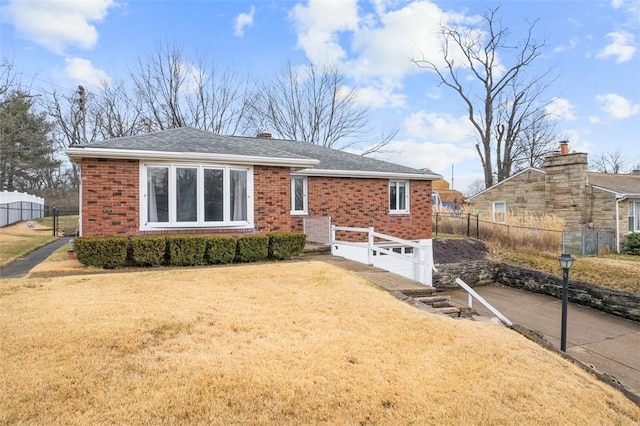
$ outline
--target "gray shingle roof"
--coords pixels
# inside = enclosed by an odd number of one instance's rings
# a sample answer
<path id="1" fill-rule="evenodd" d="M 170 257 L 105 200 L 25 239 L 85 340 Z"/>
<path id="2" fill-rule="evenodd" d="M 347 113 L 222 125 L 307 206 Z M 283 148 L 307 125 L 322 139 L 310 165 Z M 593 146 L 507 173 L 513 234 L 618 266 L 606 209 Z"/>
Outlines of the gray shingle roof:
<path id="1" fill-rule="evenodd" d="M 617 174 L 595 173 L 589 172 L 587 175 L 589 184 L 621 194 L 640 194 L 640 175 L 623 174 Z"/>
<path id="2" fill-rule="evenodd" d="M 144 151 L 169 152 L 182 152 L 212 154 L 235 155 L 286 158 L 306 158 L 294 153 L 282 151 L 270 146 L 259 143 L 260 139 L 254 138 L 245 138 L 215 134 L 211 132 L 187 127 L 183 127 L 145 134 L 116 138 L 99 142 L 74 146 L 74 148 L 97 148 Z"/>
<path id="3" fill-rule="evenodd" d="M 384 173 L 396 173 L 425 176 L 425 171 L 336 150 L 305 142 L 254 137 L 226 136 L 217 134 L 207 131 L 184 127 L 150 133 L 112 139 L 90 144 L 76 145 L 71 148 L 76 148 L 165 152 L 214 154 L 279 158 L 292 159 L 313 159 L 321 161 L 314 169 L 332 171 L 346 171 Z"/>

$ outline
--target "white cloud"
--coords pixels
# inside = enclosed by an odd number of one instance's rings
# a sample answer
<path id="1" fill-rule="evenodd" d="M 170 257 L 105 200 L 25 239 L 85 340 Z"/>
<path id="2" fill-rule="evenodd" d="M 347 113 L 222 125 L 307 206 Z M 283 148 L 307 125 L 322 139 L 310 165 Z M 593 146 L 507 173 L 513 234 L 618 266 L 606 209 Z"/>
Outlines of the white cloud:
<path id="1" fill-rule="evenodd" d="M 298 46 L 304 50 L 306 55 L 312 63 L 322 65 L 335 65 L 341 62 L 345 57 L 346 53 L 339 43 L 338 36 L 339 32 L 356 29 L 358 25 L 358 17 L 357 0 L 309 0 L 306 6 L 298 4 L 290 11 L 289 17 L 294 21 L 298 37 Z"/>
<path id="2" fill-rule="evenodd" d="M 599 117 L 591 115 L 591 116 L 588 117 L 589 122 L 592 124 L 599 124 L 601 121 Z"/>
<path id="3" fill-rule="evenodd" d="M 574 37 L 570 39 L 568 44 L 565 45 L 561 45 L 555 48 L 554 51 L 556 53 L 561 53 L 570 50 L 574 48 L 578 45 L 578 39 Z"/>
<path id="4" fill-rule="evenodd" d="M 252 5 L 249 13 L 241 13 L 236 17 L 235 21 L 234 30 L 234 34 L 238 37 L 243 37 L 245 27 L 253 25 L 254 16 L 255 12 L 255 7 Z"/>
<path id="5" fill-rule="evenodd" d="M 598 53 L 597 58 L 601 59 L 605 59 L 611 56 L 616 57 L 616 63 L 622 63 L 631 60 L 636 51 L 635 40 L 634 34 L 626 31 L 619 31 L 617 32 L 612 32 L 607 34 L 607 38 L 611 40 L 610 44 L 606 46 L 603 50 Z"/>
<path id="6" fill-rule="evenodd" d="M 601 109 L 607 113 L 612 119 L 621 120 L 640 113 L 640 104 L 633 104 L 625 98 L 619 95 L 611 93 L 601 95 L 597 95 L 596 99 L 601 105 Z"/>
<path id="7" fill-rule="evenodd" d="M 556 97 L 552 99 L 550 104 L 546 107 L 545 111 L 551 119 L 560 120 L 571 121 L 577 119 L 577 118 L 574 112 L 574 108 L 570 101 L 566 99 Z"/>
<path id="8" fill-rule="evenodd" d="M 396 92 L 390 87 L 377 88 L 372 86 L 355 89 L 356 101 L 360 104 L 370 107 L 378 108 L 385 107 L 404 107 L 406 104 L 406 100 L 407 96 Z"/>
<path id="9" fill-rule="evenodd" d="M 458 164 L 468 160 L 472 160 L 476 159 L 477 155 L 475 148 L 461 147 L 455 144 L 451 143 L 418 142 L 411 139 L 394 141 L 385 147 L 385 153 L 374 156 L 379 159 L 414 168 L 421 169 L 428 168 L 433 171 L 441 171 L 450 170 L 452 164 Z"/>
<path id="10" fill-rule="evenodd" d="M 11 0 L 9 4 L 2 9 L 2 13 L 15 27 L 17 31 L 30 40 L 60 54 L 69 46 L 74 46 L 84 49 L 91 49 L 97 41 L 98 35 L 96 28 L 92 23 L 103 20 L 111 7 L 115 6 L 115 0 L 31 0 L 27 1 Z"/>
<path id="11" fill-rule="evenodd" d="M 424 111 L 419 111 L 409 115 L 405 120 L 403 124 L 408 135 L 414 138 L 426 139 L 437 142 L 455 143 L 468 142 L 473 142 L 475 133 L 471 124 L 466 116 L 456 118 L 449 114 L 437 113 L 428 113 Z"/>
<path id="12" fill-rule="evenodd" d="M 111 80 L 105 71 L 94 67 L 90 60 L 74 57 L 65 58 L 64 78 L 71 80 L 76 83 L 91 87 L 97 87 L 104 83 L 108 84 Z"/>

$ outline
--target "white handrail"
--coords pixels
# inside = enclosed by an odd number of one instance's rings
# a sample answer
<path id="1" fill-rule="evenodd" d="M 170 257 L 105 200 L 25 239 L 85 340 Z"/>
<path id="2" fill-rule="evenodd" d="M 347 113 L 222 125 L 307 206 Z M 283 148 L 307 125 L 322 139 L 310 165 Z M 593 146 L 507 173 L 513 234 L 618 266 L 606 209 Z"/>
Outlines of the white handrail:
<path id="1" fill-rule="evenodd" d="M 495 308 L 490 304 L 481 296 L 460 278 L 456 278 L 455 282 L 465 290 L 469 293 L 469 307 L 471 307 L 471 298 L 472 296 L 482 304 L 492 313 L 503 323 L 508 326 L 513 326 L 512 322 L 509 320 Z"/>

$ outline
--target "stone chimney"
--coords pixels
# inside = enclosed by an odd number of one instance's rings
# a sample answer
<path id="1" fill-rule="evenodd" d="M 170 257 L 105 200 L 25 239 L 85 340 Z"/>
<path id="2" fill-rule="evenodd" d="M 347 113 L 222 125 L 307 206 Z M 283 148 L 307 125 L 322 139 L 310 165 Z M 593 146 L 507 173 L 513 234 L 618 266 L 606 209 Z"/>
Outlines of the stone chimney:
<path id="1" fill-rule="evenodd" d="M 588 158 L 587 153 L 568 153 L 568 142 L 562 141 L 560 153 L 546 158 L 543 167 L 546 174 L 545 179 L 545 207 L 547 212 L 563 218 L 567 229 L 580 229 L 588 220 L 588 210 L 585 204 Z"/>
<path id="2" fill-rule="evenodd" d="M 269 139 L 273 139 L 272 133 L 268 132 L 259 132 L 256 137 L 258 138 Z"/>

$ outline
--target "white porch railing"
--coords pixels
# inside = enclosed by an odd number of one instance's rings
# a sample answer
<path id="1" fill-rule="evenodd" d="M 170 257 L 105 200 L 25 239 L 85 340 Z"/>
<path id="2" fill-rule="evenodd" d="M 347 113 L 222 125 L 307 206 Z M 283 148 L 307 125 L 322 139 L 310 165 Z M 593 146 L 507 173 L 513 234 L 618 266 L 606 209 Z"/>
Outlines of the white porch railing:
<path id="1" fill-rule="evenodd" d="M 483 305 L 492 313 L 504 324 L 508 326 L 512 326 L 512 322 L 508 319 L 474 290 L 460 278 L 456 278 L 455 282 L 461 287 L 468 293 L 468 307 L 472 308 L 473 297 L 477 300 Z"/>
<path id="2" fill-rule="evenodd" d="M 340 227 L 333 225 L 331 229 L 331 255 L 342 257 L 362 263 L 375 266 L 417 281 L 425 285 L 432 286 L 433 257 L 432 240 L 409 241 L 376 232 L 371 228 Z M 367 234 L 366 242 L 339 241 L 336 237 L 337 231 Z"/>

